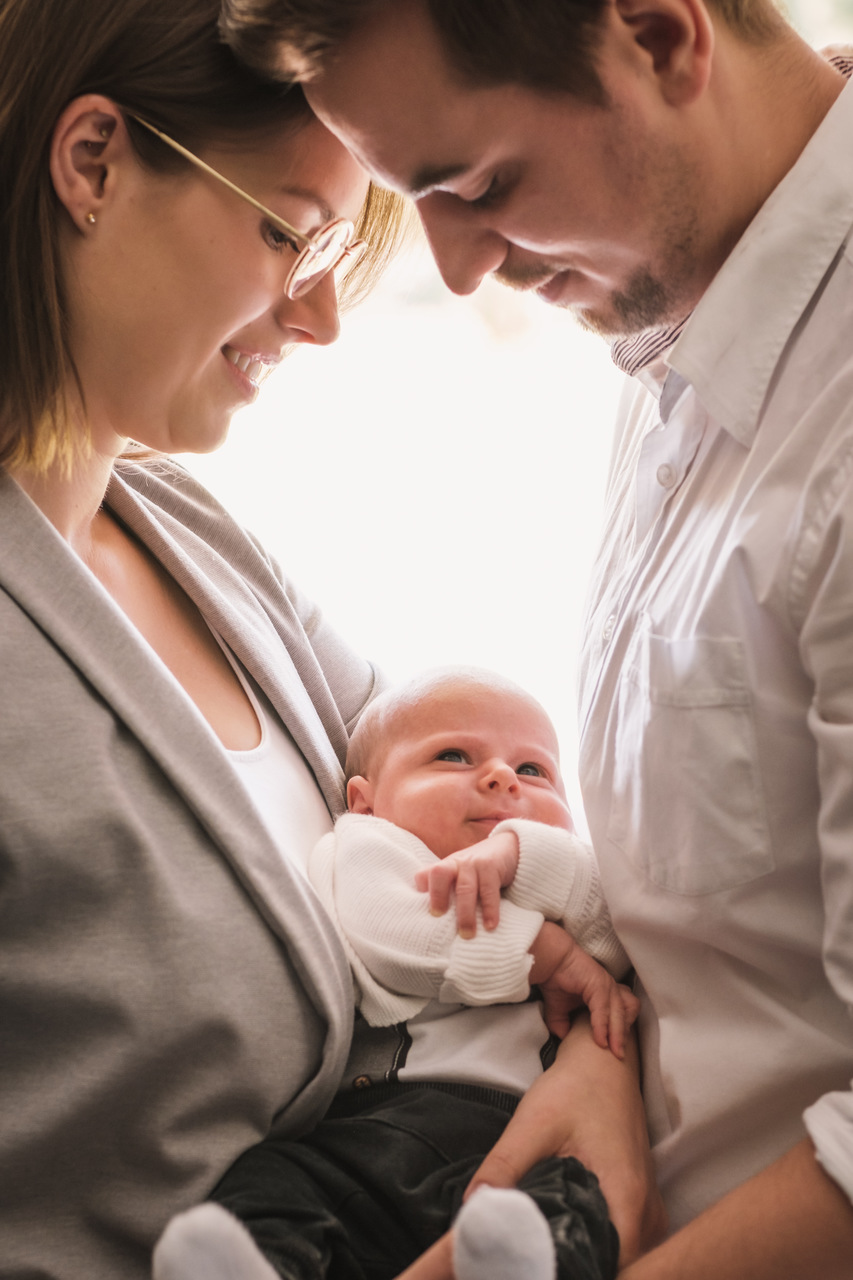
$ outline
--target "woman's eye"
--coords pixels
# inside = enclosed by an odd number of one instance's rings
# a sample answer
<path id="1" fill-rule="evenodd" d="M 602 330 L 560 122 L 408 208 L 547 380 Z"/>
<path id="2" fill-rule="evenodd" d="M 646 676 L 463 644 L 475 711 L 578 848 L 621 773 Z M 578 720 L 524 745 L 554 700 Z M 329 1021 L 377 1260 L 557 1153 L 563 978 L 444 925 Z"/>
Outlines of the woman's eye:
<path id="1" fill-rule="evenodd" d="M 438 754 L 436 759 L 444 762 L 465 763 L 466 757 L 462 751 L 455 749 L 449 749 Z"/>
<path id="2" fill-rule="evenodd" d="M 286 249 L 299 253 L 300 247 L 296 241 L 279 228 L 264 220 L 262 227 L 262 234 L 268 246 L 278 253 L 282 252 Z"/>
<path id="3" fill-rule="evenodd" d="M 528 762 L 521 765 L 516 769 L 516 774 L 524 776 L 528 776 L 545 777 L 545 771 L 538 765 L 532 762 Z"/>

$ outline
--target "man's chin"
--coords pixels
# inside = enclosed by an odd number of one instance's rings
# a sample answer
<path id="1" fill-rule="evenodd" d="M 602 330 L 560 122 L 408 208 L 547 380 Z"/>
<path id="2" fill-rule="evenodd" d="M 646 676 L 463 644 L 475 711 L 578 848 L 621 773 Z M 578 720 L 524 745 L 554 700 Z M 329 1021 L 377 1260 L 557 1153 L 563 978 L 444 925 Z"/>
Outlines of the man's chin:
<path id="1" fill-rule="evenodd" d="M 541 264 L 525 272 L 496 272 L 494 277 L 498 282 L 516 290 L 535 291 L 538 297 L 548 305 L 570 312 L 583 329 L 607 340 L 632 337 L 650 329 L 661 327 L 683 318 L 683 312 L 678 313 L 668 289 L 647 269 L 641 270 L 628 282 L 623 290 L 616 290 L 602 300 L 601 306 L 578 299 L 578 274 L 569 270 L 557 271 L 543 281 Z"/>
<path id="2" fill-rule="evenodd" d="M 650 275 L 635 279 L 625 291 L 611 294 L 608 307 L 600 309 L 577 304 L 569 307 L 582 329 L 608 340 L 631 338 L 650 330 L 670 325 L 683 318 L 683 311 L 675 305 L 667 290 Z"/>

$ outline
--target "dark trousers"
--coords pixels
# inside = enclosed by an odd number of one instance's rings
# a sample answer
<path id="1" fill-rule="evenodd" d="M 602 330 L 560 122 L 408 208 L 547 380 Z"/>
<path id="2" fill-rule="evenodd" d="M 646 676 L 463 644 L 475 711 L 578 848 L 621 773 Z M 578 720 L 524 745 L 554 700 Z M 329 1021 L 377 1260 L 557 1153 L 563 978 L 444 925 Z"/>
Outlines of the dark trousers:
<path id="1" fill-rule="evenodd" d="M 245 1224 L 260 1249 L 285 1280 L 392 1280 L 449 1229 L 473 1173 L 505 1127 L 517 1100 L 497 1093 L 484 1103 L 485 1090 L 400 1087 L 375 1090 L 385 1096 L 377 1103 L 360 1094 L 342 1098 L 312 1133 L 297 1141 L 270 1137 L 241 1155 L 210 1196 Z M 617 1269 L 619 1241 L 594 1175 L 573 1159 L 553 1159 L 540 1163 L 519 1183 L 548 1219 L 557 1252 L 559 1280 L 611 1280 Z"/>

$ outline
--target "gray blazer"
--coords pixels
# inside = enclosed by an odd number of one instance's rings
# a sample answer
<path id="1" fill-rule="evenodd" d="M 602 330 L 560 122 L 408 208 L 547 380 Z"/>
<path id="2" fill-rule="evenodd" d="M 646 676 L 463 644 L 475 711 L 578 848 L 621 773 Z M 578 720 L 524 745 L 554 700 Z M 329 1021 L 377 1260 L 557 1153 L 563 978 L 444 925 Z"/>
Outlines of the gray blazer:
<path id="1" fill-rule="evenodd" d="M 205 1196 L 235 1155 L 275 1126 L 296 1134 L 321 1114 L 336 1086 L 350 1037 L 352 986 L 342 948 L 305 879 L 281 859 L 205 720 L 180 697 L 172 676 L 37 508 L 7 476 L 0 476 L 0 1275 L 121 1280 L 147 1276 L 150 1248 L 170 1214 Z M 342 762 L 349 730 L 374 691 L 374 671 L 344 646 L 313 607 L 282 582 L 273 563 L 204 490 L 174 463 L 123 466 L 110 485 L 107 505 L 173 574 L 265 691 L 312 768 L 334 816 L 343 809 Z"/>

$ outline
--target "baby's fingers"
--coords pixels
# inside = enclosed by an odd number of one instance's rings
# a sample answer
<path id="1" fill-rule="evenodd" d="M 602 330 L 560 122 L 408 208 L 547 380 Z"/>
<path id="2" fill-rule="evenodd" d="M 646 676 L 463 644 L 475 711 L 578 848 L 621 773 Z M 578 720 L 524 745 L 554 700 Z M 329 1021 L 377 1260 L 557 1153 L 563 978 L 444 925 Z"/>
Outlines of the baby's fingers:
<path id="1" fill-rule="evenodd" d="M 640 1000 L 628 987 L 620 983 L 616 988 L 621 1000 L 624 1013 L 626 1030 L 634 1024 L 639 1014 L 640 1008 Z"/>
<path id="2" fill-rule="evenodd" d="M 495 868 L 488 865 L 477 868 L 478 896 L 483 923 L 487 930 L 492 930 L 498 927 L 500 921 L 501 899 L 501 882 Z"/>
<path id="3" fill-rule="evenodd" d="M 611 996 L 611 990 L 615 992 L 615 984 L 610 990 L 598 989 L 588 996 L 587 1002 L 590 1014 L 590 1020 L 593 1038 L 596 1044 L 603 1049 L 611 1048 L 618 1058 L 623 1054 L 618 1052 L 614 1044 L 614 1008 Z M 622 1043 L 624 1049 L 624 1037 Z M 621 1011 L 621 1001 L 619 1007 Z"/>
<path id="4" fill-rule="evenodd" d="M 568 997 L 562 991 L 542 989 L 543 1003 L 543 1017 L 549 1031 L 561 1040 L 565 1037 L 571 1027 L 571 1014 L 577 1006 L 577 1001 Z"/>
<path id="5" fill-rule="evenodd" d="M 429 894 L 429 912 L 436 916 L 444 915 L 449 908 L 453 887 L 455 883 L 458 869 L 452 859 L 447 859 L 430 867 L 418 869 L 415 876 L 415 885 L 418 890 Z"/>
<path id="6" fill-rule="evenodd" d="M 624 1059 L 625 1053 L 626 1040 L 630 1024 L 618 984 L 613 985 L 610 1000 L 610 1011 L 608 1040 L 610 1049 L 619 1060 Z"/>

